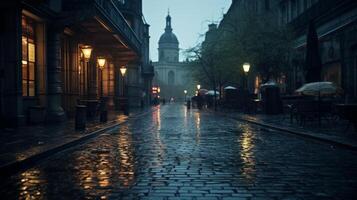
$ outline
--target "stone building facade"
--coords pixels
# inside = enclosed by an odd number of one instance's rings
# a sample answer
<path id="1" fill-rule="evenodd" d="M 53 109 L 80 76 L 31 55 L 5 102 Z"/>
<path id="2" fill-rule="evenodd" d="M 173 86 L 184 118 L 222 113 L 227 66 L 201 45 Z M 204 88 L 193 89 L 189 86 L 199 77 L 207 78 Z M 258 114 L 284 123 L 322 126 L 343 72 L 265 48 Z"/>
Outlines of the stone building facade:
<path id="1" fill-rule="evenodd" d="M 187 90 L 190 81 L 190 77 L 188 71 L 188 66 L 186 62 L 180 62 L 179 59 L 180 50 L 179 47 L 179 42 L 176 36 L 173 32 L 171 21 L 171 17 L 169 14 L 166 18 L 166 24 L 165 33 L 160 36 L 159 43 L 159 49 L 158 47 L 159 56 L 158 61 L 153 63 L 155 70 L 154 85 L 160 87 L 160 96 L 167 99 L 174 98 L 178 100 L 183 100 L 185 96 L 184 90 Z"/>
<path id="2" fill-rule="evenodd" d="M 283 25 L 287 25 L 292 27 L 296 34 L 294 48 L 299 52 L 297 57 L 292 60 L 292 86 L 295 88 L 300 86 L 304 81 L 304 62 L 303 62 L 306 50 L 306 38 L 309 21 L 313 20 L 318 35 L 321 60 L 323 65 L 321 73 L 322 80 L 327 81 L 331 81 L 339 85 L 345 90 L 346 98 L 352 101 L 357 100 L 357 10 L 357 2 L 353 0 L 285 0 L 280 2 L 280 11 L 279 22 Z"/>
<path id="3" fill-rule="evenodd" d="M 307 34 L 309 23 L 313 20 L 318 35 L 321 60 L 323 65 L 321 73 L 322 80 L 327 81 L 331 81 L 339 85 L 345 90 L 346 98 L 356 102 L 357 98 L 357 36 L 357 1 L 353 0 L 233 0 L 230 8 L 222 20 L 219 24 L 218 29 L 213 31 L 220 36 L 225 34 L 225 26 L 229 26 L 231 19 L 243 10 L 248 11 L 253 14 L 257 14 L 268 17 L 273 17 L 277 24 L 281 26 L 287 26 L 292 30 L 294 37 L 293 45 L 294 51 L 288 73 L 284 75 L 284 79 L 278 80 L 283 86 L 286 93 L 292 93 L 305 82 L 305 72 L 304 67 L 305 63 L 306 45 Z M 258 86 L 260 82 L 259 78 L 254 74 L 254 65 L 249 74 L 249 84 L 251 91 Z"/>
<path id="4" fill-rule="evenodd" d="M 0 62 L 1 82 L 0 89 L 0 105 L 1 121 L 8 126 L 15 126 L 23 124 L 36 111 L 41 111 L 45 121 L 52 122 L 62 121 L 73 114 L 78 102 L 98 100 L 102 96 L 107 96 L 112 107 L 119 104 L 120 97 L 124 96 L 123 88 L 127 88 L 126 92 L 130 105 L 139 105 L 142 100 L 149 102 L 149 95 L 154 70 L 150 64 L 148 55 L 149 35 L 149 27 L 142 18 L 142 0 L 125 1 L 121 0 L 53 0 L 43 1 L 21 0 L 1 1 Z M 124 65 L 128 69 L 125 77 L 126 81 L 125 87 L 119 70 Z M 106 62 L 102 68 L 99 67 L 98 58 L 104 58 Z M 85 49 L 91 49 L 90 58 L 86 57 Z"/>

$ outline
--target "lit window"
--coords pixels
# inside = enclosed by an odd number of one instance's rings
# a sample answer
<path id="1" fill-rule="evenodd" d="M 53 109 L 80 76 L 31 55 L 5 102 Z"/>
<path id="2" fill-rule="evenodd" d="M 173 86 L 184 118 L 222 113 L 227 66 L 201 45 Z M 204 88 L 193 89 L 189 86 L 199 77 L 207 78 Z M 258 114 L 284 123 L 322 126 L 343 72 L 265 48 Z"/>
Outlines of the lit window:
<path id="1" fill-rule="evenodd" d="M 35 81 L 36 75 L 35 76 L 36 67 L 36 56 L 35 51 L 36 53 L 35 36 L 35 27 L 34 21 L 30 19 L 27 17 L 23 16 L 22 19 L 22 95 L 25 96 L 35 96 L 35 87 L 36 79 Z"/>

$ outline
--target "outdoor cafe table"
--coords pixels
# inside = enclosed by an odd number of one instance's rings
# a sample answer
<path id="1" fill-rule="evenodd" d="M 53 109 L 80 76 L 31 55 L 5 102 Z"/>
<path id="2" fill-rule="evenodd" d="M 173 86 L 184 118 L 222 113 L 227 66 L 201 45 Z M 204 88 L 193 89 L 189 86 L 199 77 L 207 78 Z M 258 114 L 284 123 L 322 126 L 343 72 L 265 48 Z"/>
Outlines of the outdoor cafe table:
<path id="1" fill-rule="evenodd" d="M 352 123 L 356 132 L 357 132 L 357 104 L 335 104 L 336 108 L 341 117 L 345 118 L 346 119 L 351 123 Z"/>

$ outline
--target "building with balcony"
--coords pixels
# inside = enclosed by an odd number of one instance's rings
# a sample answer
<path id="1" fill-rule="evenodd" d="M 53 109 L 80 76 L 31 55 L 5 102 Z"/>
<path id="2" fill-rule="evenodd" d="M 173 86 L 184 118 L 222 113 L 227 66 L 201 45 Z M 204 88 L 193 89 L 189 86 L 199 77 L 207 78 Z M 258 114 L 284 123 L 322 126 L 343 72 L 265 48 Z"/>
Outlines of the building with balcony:
<path id="1" fill-rule="evenodd" d="M 141 8 L 142 4 L 141 0 L 124 1 L 120 0 L 45 0 L 38 1 L 27 0 L 1 1 L 0 64 L 0 111 L 3 124 L 15 126 L 25 123 L 36 111 L 45 121 L 52 122 L 62 121 L 74 113 L 76 105 L 80 102 L 94 102 L 102 97 L 108 97 L 110 106 L 119 108 L 120 102 L 125 96 L 131 106 L 138 106 L 144 102 L 149 102 L 151 82 L 154 73 L 149 60 L 149 27 L 144 20 Z M 120 68 L 126 67 L 127 71 L 124 78 L 120 72 Z"/>

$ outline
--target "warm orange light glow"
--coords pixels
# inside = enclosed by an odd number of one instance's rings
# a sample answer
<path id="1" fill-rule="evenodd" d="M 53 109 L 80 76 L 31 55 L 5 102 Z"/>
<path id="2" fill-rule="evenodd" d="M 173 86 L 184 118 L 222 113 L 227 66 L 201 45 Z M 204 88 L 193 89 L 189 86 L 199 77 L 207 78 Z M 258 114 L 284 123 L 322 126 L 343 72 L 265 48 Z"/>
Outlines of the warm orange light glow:
<path id="1" fill-rule="evenodd" d="M 35 44 L 31 43 L 28 43 L 28 60 L 31 62 L 35 62 Z"/>
<path id="2" fill-rule="evenodd" d="M 101 69 L 105 69 L 104 68 L 106 62 L 106 59 L 104 58 L 98 58 L 97 60 L 99 68 Z"/>
<path id="3" fill-rule="evenodd" d="M 250 69 L 250 64 L 248 63 L 244 63 L 243 65 L 243 69 L 245 73 L 248 73 Z"/>
<path id="4" fill-rule="evenodd" d="M 120 69 L 121 75 L 124 76 L 125 76 L 127 70 L 126 66 L 122 66 Z"/>
<path id="5" fill-rule="evenodd" d="M 90 59 L 92 50 L 94 50 L 88 45 L 86 45 L 82 47 L 81 50 L 83 54 L 85 59 L 88 60 Z"/>

